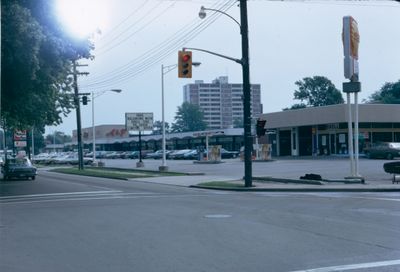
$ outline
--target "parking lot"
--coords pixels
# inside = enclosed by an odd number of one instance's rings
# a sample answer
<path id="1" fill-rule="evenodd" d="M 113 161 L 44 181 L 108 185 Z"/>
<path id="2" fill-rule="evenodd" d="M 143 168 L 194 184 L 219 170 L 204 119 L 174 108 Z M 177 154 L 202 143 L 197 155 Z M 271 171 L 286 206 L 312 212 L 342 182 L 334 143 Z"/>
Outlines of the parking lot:
<path id="1" fill-rule="evenodd" d="M 348 158 L 326 157 L 319 157 L 315 158 L 275 158 L 271 161 L 265 162 L 258 162 L 254 161 L 252 165 L 253 172 L 253 176 L 268 176 L 284 178 L 293 178 L 297 179 L 307 173 L 313 173 L 321 175 L 325 179 L 342 179 L 350 175 L 350 163 Z M 244 163 L 238 158 L 233 159 L 225 159 L 219 164 L 199 164 L 189 160 L 166 160 L 169 171 L 190 172 L 199 172 L 208 175 L 235 179 L 242 178 L 244 174 Z M 383 165 L 388 160 L 373 160 L 364 158 L 360 158 L 359 163 L 359 173 L 367 182 L 382 183 L 382 184 L 391 183 L 392 177 L 390 174 L 384 172 Z M 109 167 L 136 168 L 137 159 L 133 160 L 123 160 L 117 159 L 115 160 L 101 160 Z M 162 160 L 144 159 L 144 169 L 155 170 L 162 164 Z"/>

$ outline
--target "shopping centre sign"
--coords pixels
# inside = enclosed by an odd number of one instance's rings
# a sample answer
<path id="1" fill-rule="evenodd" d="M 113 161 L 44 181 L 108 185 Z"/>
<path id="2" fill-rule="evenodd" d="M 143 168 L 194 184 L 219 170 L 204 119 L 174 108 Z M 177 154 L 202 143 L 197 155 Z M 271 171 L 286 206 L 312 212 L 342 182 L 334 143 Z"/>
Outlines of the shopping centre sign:
<path id="1" fill-rule="evenodd" d="M 153 130 L 153 113 L 145 113 L 141 112 L 143 113 L 125 113 L 125 122 L 127 132 L 132 131 L 149 131 Z"/>

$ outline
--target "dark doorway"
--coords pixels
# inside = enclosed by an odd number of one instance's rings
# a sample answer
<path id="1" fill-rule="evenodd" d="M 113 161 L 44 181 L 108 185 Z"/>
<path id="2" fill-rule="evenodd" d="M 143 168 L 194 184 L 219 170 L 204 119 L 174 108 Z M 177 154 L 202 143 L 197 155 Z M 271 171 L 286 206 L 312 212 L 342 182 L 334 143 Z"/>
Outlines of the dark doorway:
<path id="1" fill-rule="evenodd" d="M 302 127 L 299 127 L 298 132 L 299 130 L 299 155 L 302 156 L 308 156 L 312 155 L 312 127 L 310 126 L 306 126 Z"/>
<path id="2" fill-rule="evenodd" d="M 291 154 L 291 131 L 289 130 L 285 131 L 279 131 L 279 138 L 280 156 L 290 156 Z"/>

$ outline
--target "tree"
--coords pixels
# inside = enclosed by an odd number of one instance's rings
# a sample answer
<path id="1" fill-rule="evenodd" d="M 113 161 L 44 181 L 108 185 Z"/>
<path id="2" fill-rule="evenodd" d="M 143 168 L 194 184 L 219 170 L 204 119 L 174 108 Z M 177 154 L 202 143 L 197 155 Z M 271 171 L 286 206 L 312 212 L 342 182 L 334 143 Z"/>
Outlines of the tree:
<path id="1" fill-rule="evenodd" d="M 46 138 L 46 144 L 62 144 L 70 142 L 72 142 L 72 137 L 69 135 L 65 135 L 63 132 L 59 131 L 55 131 L 54 133 L 46 135 L 45 140 Z"/>
<path id="2" fill-rule="evenodd" d="M 244 126 L 243 117 L 238 117 L 234 119 L 233 122 L 233 127 L 236 128 L 243 128 Z"/>
<path id="3" fill-rule="evenodd" d="M 301 101 L 303 103 L 293 105 L 290 109 L 295 109 L 307 107 L 316 107 L 329 105 L 340 104 L 344 103 L 344 101 L 341 93 L 329 79 L 325 77 L 319 76 L 315 76 L 313 77 L 306 77 L 301 80 L 294 82 L 298 87 L 298 89 L 294 91 L 294 99 Z"/>
<path id="4" fill-rule="evenodd" d="M 400 80 L 398 81 L 393 83 L 387 82 L 383 85 L 379 91 L 377 91 L 371 95 L 367 101 L 368 103 L 372 103 L 393 104 L 400 104 Z"/>
<path id="5" fill-rule="evenodd" d="M 155 121 L 153 124 L 153 134 L 162 134 L 162 121 Z M 166 132 L 169 132 L 170 128 L 170 126 L 168 122 L 165 122 L 165 128 Z"/>
<path id="6" fill-rule="evenodd" d="M 197 105 L 185 102 L 180 106 L 179 105 L 175 118 L 175 123 L 172 124 L 172 131 L 175 132 L 201 131 L 206 129 L 207 125 L 204 120 L 204 115 L 199 106 Z"/>
<path id="7" fill-rule="evenodd" d="M 1 116 L 8 128 L 27 129 L 33 127 L 42 129 L 46 125 L 54 125 L 62 122 L 62 114 L 66 115 L 74 107 L 72 99 L 72 82 L 70 77 L 72 70 L 72 61 L 82 58 L 89 58 L 92 45 L 88 39 L 78 41 L 65 34 L 57 22 L 57 16 L 53 14 L 55 1 L 39 0 L 32 1 L 22 0 L 1 1 L 1 39 L 2 75 L 1 79 L 2 89 L 2 99 Z"/>

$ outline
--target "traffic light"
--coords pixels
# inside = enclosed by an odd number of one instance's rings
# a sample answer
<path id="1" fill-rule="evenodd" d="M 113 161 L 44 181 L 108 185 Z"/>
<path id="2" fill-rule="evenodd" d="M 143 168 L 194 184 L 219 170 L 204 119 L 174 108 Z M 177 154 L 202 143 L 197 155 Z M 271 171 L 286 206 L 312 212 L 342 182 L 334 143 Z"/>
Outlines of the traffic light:
<path id="1" fill-rule="evenodd" d="M 259 120 L 257 120 L 256 129 L 256 133 L 258 137 L 264 136 L 266 132 L 265 123 L 266 125 L 266 120 L 257 119 Z"/>
<path id="2" fill-rule="evenodd" d="M 191 78 L 192 76 L 192 52 L 190 51 L 179 51 L 178 54 L 178 77 L 181 78 Z"/>
<path id="3" fill-rule="evenodd" d="M 87 105 L 88 101 L 88 99 L 86 95 L 82 96 L 82 103 L 83 105 Z"/>

